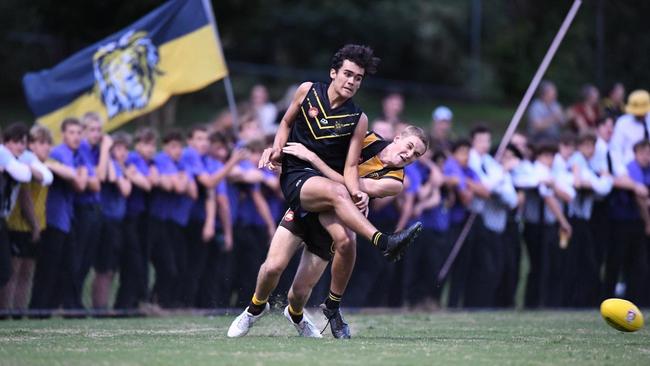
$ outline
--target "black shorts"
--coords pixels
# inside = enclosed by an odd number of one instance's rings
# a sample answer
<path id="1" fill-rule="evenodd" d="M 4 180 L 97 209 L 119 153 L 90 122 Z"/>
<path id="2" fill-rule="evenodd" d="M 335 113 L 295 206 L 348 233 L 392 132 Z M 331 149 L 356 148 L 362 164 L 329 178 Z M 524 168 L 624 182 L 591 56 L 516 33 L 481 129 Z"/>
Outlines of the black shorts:
<path id="1" fill-rule="evenodd" d="M 284 172 L 280 175 L 280 183 L 283 194 L 290 209 L 301 217 L 305 216 L 308 213 L 302 209 L 300 202 L 300 194 L 302 187 L 307 180 L 315 176 L 323 176 L 321 172 L 311 168 L 301 168 L 299 169 L 295 169 Z"/>
<path id="2" fill-rule="evenodd" d="M 17 231 L 9 231 L 9 239 L 11 246 L 11 250 L 12 256 L 22 258 L 37 258 L 39 244 L 32 241 L 32 236 L 31 232 Z"/>
<path id="3" fill-rule="evenodd" d="M 100 237 L 96 238 L 98 242 L 94 264 L 95 270 L 96 272 L 103 273 L 117 270 L 120 260 L 123 239 L 122 232 L 122 222 L 110 218 L 102 217 Z"/>
<path id="4" fill-rule="evenodd" d="M 333 240 L 329 234 L 319 221 L 318 217 L 318 213 L 308 213 L 303 217 L 296 216 L 290 208 L 283 217 L 279 225 L 285 228 L 295 235 L 301 238 L 305 243 L 307 250 L 326 261 L 330 261 L 334 252 Z"/>

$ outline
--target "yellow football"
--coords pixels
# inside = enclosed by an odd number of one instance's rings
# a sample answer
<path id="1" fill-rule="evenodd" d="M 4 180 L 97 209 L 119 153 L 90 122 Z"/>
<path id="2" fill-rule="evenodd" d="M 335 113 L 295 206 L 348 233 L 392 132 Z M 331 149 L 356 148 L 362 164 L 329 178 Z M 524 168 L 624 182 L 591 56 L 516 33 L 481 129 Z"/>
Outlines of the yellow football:
<path id="1" fill-rule="evenodd" d="M 607 324 L 620 331 L 627 332 L 633 332 L 641 329 L 644 325 L 643 315 L 637 307 L 631 302 L 623 299 L 611 298 L 602 302 L 600 309 L 603 318 Z"/>

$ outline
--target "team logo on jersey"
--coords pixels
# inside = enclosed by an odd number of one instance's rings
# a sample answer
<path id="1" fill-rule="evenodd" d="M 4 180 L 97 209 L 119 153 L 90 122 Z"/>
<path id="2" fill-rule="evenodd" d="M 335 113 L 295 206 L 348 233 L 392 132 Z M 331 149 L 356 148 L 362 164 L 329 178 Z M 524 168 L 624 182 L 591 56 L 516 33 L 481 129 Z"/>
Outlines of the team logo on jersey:
<path id="1" fill-rule="evenodd" d="M 290 222 L 293 221 L 294 217 L 294 212 L 291 210 L 287 210 L 287 211 L 284 217 L 284 221 Z"/>
<path id="2" fill-rule="evenodd" d="M 142 31 L 136 32 L 132 30 L 126 33 L 116 41 L 110 42 L 101 46 L 93 56 L 93 71 L 96 83 L 95 90 L 106 107 L 109 119 L 121 113 L 144 108 L 148 105 L 157 77 L 163 73 L 157 68 L 160 60 L 158 51 L 151 39 L 147 37 L 147 33 Z"/>
<path id="3" fill-rule="evenodd" d="M 310 107 L 308 111 L 308 113 L 309 117 L 314 118 L 318 116 L 318 109 L 315 107 Z"/>
<path id="4" fill-rule="evenodd" d="M 326 119 L 324 118 L 323 118 L 321 118 L 320 123 L 326 125 L 330 122 Z"/>

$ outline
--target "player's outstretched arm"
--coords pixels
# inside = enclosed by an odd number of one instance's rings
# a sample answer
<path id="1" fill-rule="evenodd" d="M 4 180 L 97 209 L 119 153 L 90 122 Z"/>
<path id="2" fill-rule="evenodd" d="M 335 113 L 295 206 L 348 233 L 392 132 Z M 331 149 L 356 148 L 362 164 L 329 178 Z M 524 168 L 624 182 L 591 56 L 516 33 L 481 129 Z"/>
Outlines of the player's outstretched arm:
<path id="1" fill-rule="evenodd" d="M 305 82 L 300 85 L 295 94 L 293 99 L 281 121 L 277 130 L 272 148 L 265 149 L 260 159 L 258 166 L 259 168 L 268 167 L 273 169 L 280 165 L 280 160 L 282 149 L 287 142 L 292 125 L 297 116 L 302 102 L 312 86 L 312 82 Z"/>

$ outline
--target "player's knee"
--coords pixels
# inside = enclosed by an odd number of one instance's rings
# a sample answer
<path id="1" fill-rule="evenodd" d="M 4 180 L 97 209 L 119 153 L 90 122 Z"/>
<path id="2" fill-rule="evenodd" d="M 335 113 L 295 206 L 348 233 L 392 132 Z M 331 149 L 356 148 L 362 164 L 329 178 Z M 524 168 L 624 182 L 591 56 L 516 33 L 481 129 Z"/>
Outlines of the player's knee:
<path id="1" fill-rule="evenodd" d="M 339 183 L 337 183 L 332 186 L 331 192 L 332 200 L 336 202 L 336 201 L 349 200 L 349 193 L 346 187 Z"/>
<path id="2" fill-rule="evenodd" d="M 356 250 L 356 246 L 354 241 L 348 236 L 347 235 L 343 235 L 339 237 L 337 237 L 334 241 L 334 246 L 336 251 L 342 253 L 340 254 L 345 254 L 350 253 Z"/>
<path id="3" fill-rule="evenodd" d="M 267 260 L 263 263 L 262 268 L 263 272 L 265 276 L 270 277 L 280 277 L 284 270 L 284 267 L 279 262 L 270 260 Z"/>

